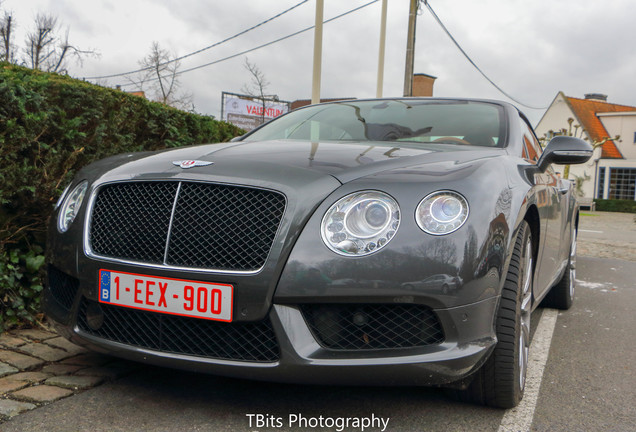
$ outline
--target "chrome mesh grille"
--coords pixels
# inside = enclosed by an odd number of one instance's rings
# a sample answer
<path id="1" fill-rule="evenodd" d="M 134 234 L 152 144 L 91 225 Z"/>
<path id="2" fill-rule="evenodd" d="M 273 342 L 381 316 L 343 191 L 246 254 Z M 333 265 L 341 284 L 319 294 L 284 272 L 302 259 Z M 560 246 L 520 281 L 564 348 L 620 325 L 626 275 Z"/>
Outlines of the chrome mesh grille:
<path id="1" fill-rule="evenodd" d="M 424 306 L 416 305 L 388 304 L 316 305 L 301 305 L 302 313 L 316 339 L 323 347 L 335 350 L 365 350 L 407 348 L 422 347 L 442 343 L 445 338 L 438 317 L 431 309 Z"/>
<path id="2" fill-rule="evenodd" d="M 131 182 L 110 184 L 101 188 L 96 196 L 92 211 L 89 236 L 89 245 L 93 254 L 103 257 L 153 264 L 232 271 L 256 271 L 264 265 L 272 245 L 285 209 L 285 197 L 279 193 L 260 189 L 207 183 L 181 182 Z"/>
<path id="3" fill-rule="evenodd" d="M 266 319 L 262 321 L 241 323 L 225 323 L 208 320 L 155 313 L 129 308 L 97 303 L 83 298 L 80 304 L 77 326 L 83 331 L 93 336 L 112 341 L 162 352 L 181 354 L 228 360 L 259 362 L 276 362 L 279 358 L 279 347 L 270 320 Z M 88 307 L 92 307 L 103 313 L 103 319 L 96 322 L 86 315 L 95 314 Z"/>
<path id="4" fill-rule="evenodd" d="M 279 194 L 256 189 L 196 183 L 183 183 L 179 196 L 179 200 L 175 212 L 167 260 L 167 264 L 182 265 L 187 262 L 187 266 L 220 269 L 240 269 L 251 270 L 260 268 L 267 257 L 280 222 L 285 204 L 283 197 Z M 203 251 L 213 251 L 213 253 L 200 253 Z"/>
<path id="5" fill-rule="evenodd" d="M 172 208 L 178 186 L 177 182 L 135 182 L 109 185 L 101 189 L 95 203 L 92 214 L 90 235 L 91 247 L 94 252 L 103 256 L 159 264 L 163 262 Z"/>

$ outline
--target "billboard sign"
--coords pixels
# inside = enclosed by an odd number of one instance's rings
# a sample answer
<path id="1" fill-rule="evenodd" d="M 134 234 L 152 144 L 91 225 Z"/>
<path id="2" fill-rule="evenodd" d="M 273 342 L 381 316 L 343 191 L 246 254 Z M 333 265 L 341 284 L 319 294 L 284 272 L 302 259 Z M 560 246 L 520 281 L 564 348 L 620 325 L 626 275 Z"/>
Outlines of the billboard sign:
<path id="1" fill-rule="evenodd" d="M 239 127 L 248 131 L 271 119 L 281 115 L 289 111 L 289 103 L 281 101 L 266 100 L 264 101 L 250 97 L 232 94 L 224 92 L 222 100 L 223 106 L 223 114 L 222 119 Z"/>

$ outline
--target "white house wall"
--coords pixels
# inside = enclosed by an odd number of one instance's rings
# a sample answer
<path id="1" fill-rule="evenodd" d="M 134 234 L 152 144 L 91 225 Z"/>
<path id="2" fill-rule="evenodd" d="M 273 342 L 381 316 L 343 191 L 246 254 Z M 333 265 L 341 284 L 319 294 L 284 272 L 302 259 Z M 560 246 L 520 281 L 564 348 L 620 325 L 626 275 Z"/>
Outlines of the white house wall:
<path id="1" fill-rule="evenodd" d="M 636 112 L 632 113 L 619 113 L 598 114 L 598 116 L 611 137 L 618 135 L 621 137 L 617 144 L 623 156 L 627 159 L 636 159 L 636 145 L 634 142 L 636 138 Z M 632 161 L 632 166 L 634 166 L 636 161 Z"/>
<path id="2" fill-rule="evenodd" d="M 564 128 L 569 129 L 568 119 L 570 118 L 574 119 L 573 126 L 579 123 L 578 122 L 574 114 L 570 108 L 563 94 L 559 93 L 535 128 L 536 135 L 540 138 L 547 136 L 549 131 L 557 132 Z M 580 137 L 581 133 L 580 132 L 576 135 Z M 574 134 L 574 127 L 572 130 Z"/>

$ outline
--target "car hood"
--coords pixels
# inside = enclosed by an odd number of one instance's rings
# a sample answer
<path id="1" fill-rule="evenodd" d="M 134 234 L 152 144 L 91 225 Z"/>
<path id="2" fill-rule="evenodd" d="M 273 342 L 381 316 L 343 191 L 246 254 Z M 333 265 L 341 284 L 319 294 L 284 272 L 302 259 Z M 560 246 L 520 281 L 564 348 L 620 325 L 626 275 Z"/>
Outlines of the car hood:
<path id="1" fill-rule="evenodd" d="M 449 162 L 460 163 L 502 155 L 502 149 L 468 146 L 413 143 L 361 142 L 327 142 L 315 143 L 299 141 L 242 141 L 230 143 L 213 144 L 148 153 L 122 155 L 106 160 L 99 165 L 102 170 L 109 170 L 112 176 L 139 179 L 146 177 L 180 177 L 186 173 L 190 177 L 201 177 L 232 182 L 236 180 L 260 179 L 269 183 L 285 184 L 315 180 L 327 176 L 337 179 L 341 184 L 381 172 L 425 164 Z M 208 165 L 183 169 L 173 163 L 184 160 L 195 160 L 212 163 Z"/>

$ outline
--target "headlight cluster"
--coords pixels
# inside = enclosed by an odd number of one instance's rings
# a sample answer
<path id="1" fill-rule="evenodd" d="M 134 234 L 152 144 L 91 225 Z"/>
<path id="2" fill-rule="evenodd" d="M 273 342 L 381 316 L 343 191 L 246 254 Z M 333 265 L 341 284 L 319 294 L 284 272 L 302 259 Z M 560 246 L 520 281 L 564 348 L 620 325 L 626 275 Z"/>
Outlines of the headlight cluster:
<path id="1" fill-rule="evenodd" d="M 64 192 L 65 197 L 63 200 L 58 216 L 58 230 L 62 233 L 66 232 L 77 215 L 86 193 L 88 186 L 88 181 L 82 181 L 69 193 Z"/>
<path id="2" fill-rule="evenodd" d="M 426 232 L 433 235 L 444 235 L 455 231 L 461 227 L 467 219 L 469 210 L 467 201 L 463 196 L 455 192 L 449 191 L 440 191 L 431 194 L 424 198 L 419 204 L 416 210 L 416 220 L 420 228 Z"/>
<path id="3" fill-rule="evenodd" d="M 344 197 L 330 207 L 323 219 L 321 228 L 323 241 L 332 250 L 339 254 L 349 256 L 364 256 L 380 250 L 390 241 L 399 227 L 400 219 L 399 207 L 394 199 L 385 193 L 374 191 L 367 191 L 352 194 Z"/>
<path id="4" fill-rule="evenodd" d="M 400 225 L 400 209 L 395 199 L 385 193 L 377 191 L 362 191 L 345 196 L 330 207 L 323 218 L 321 226 L 322 241 L 333 251 L 343 256 L 363 256 L 379 251 L 393 238 Z M 439 191 L 428 195 L 417 206 L 415 216 L 418 226 L 427 233 L 433 235 L 444 235 L 454 232 L 464 224 L 468 216 L 469 208 L 466 199 L 458 193 L 451 191 Z"/>

